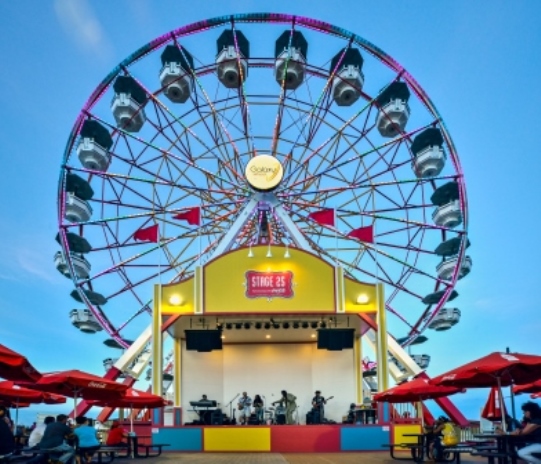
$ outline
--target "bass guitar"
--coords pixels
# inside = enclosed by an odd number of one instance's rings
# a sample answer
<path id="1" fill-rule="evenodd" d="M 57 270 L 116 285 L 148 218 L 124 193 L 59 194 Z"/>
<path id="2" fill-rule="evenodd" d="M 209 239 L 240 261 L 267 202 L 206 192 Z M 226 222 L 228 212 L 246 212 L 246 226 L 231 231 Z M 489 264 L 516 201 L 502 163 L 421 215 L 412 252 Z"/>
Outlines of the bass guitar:
<path id="1" fill-rule="evenodd" d="M 313 408 L 317 410 L 324 404 L 330 400 L 334 398 L 334 396 L 327 397 L 329 398 L 324 399 L 322 403 L 313 405 Z"/>

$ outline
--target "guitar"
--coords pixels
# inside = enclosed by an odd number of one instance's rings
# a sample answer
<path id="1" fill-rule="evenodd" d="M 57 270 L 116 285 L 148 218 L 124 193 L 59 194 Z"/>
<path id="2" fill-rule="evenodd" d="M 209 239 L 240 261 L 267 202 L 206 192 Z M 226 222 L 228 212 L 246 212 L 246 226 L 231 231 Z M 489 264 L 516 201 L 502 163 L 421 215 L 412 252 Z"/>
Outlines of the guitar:
<path id="1" fill-rule="evenodd" d="M 325 403 L 334 398 L 334 396 L 331 396 L 323 400 L 323 402 L 319 404 L 313 405 L 314 410 L 315 409 L 319 409 L 322 404 L 324 405 Z"/>

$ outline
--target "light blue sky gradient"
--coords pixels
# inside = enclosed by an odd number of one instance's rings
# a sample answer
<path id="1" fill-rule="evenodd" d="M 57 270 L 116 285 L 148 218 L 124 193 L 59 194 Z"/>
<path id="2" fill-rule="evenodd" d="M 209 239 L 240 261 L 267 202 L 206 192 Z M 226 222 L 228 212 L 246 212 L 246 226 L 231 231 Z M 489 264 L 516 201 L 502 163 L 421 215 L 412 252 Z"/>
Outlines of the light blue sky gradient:
<path id="1" fill-rule="evenodd" d="M 104 335 L 84 335 L 71 326 L 67 313 L 75 306 L 69 295 L 73 284 L 55 271 L 52 259 L 55 252 L 57 186 L 63 150 L 74 120 L 92 90 L 119 61 L 157 36 L 188 23 L 225 14 L 270 11 L 308 16 L 348 29 L 374 43 L 401 63 L 418 81 L 438 107 L 456 144 L 465 175 L 469 202 L 472 273 L 459 284 L 460 297 L 455 302 L 462 312 L 461 324 L 442 334 L 426 333 L 430 341 L 414 351 L 432 355 L 429 374 L 434 375 L 485 354 L 508 347 L 517 352 L 541 353 L 541 323 L 537 291 L 541 287 L 539 242 L 540 156 L 538 131 L 541 97 L 539 81 L 541 38 L 541 3 L 532 0 L 515 2 L 499 1 L 355 1 L 345 2 L 317 1 L 273 2 L 264 0 L 191 2 L 175 0 L 118 0 L 114 2 L 75 0 L 37 1 L 0 2 L 0 151 L 2 183 L 0 269 L 0 342 L 27 355 L 41 371 L 77 368 L 102 374 L 102 360 L 115 354 L 102 344 Z M 457 397 L 456 403 L 473 419 L 487 396 L 484 390 Z M 30 411 L 48 409 L 38 406 Z"/>

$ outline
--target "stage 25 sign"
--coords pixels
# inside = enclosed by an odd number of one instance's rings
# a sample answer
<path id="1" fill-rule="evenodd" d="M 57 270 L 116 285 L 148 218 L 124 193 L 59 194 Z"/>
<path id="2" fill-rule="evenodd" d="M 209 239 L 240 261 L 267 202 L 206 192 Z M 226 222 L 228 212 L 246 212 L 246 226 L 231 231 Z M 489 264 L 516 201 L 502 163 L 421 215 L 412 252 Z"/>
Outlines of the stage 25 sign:
<path id="1" fill-rule="evenodd" d="M 248 271 L 245 273 L 246 279 L 246 296 L 249 298 L 290 298 L 294 296 L 293 289 L 293 274 L 291 271 L 279 272 L 270 272 Z"/>

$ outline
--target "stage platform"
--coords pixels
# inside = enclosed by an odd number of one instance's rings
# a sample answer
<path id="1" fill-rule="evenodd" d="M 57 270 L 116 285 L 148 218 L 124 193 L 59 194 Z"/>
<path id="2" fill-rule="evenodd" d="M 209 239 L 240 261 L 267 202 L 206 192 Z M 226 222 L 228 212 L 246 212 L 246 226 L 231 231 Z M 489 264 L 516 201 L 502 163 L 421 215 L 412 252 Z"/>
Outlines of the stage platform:
<path id="1" fill-rule="evenodd" d="M 294 425 L 256 426 L 192 426 L 170 427 L 152 427 L 152 442 L 157 443 L 167 443 L 172 445 L 166 451 L 213 452 L 248 452 L 281 453 L 332 453 L 356 451 L 381 451 L 383 444 L 390 443 L 391 433 L 389 425 L 364 425 L 360 426 L 336 424 L 337 425 Z"/>

